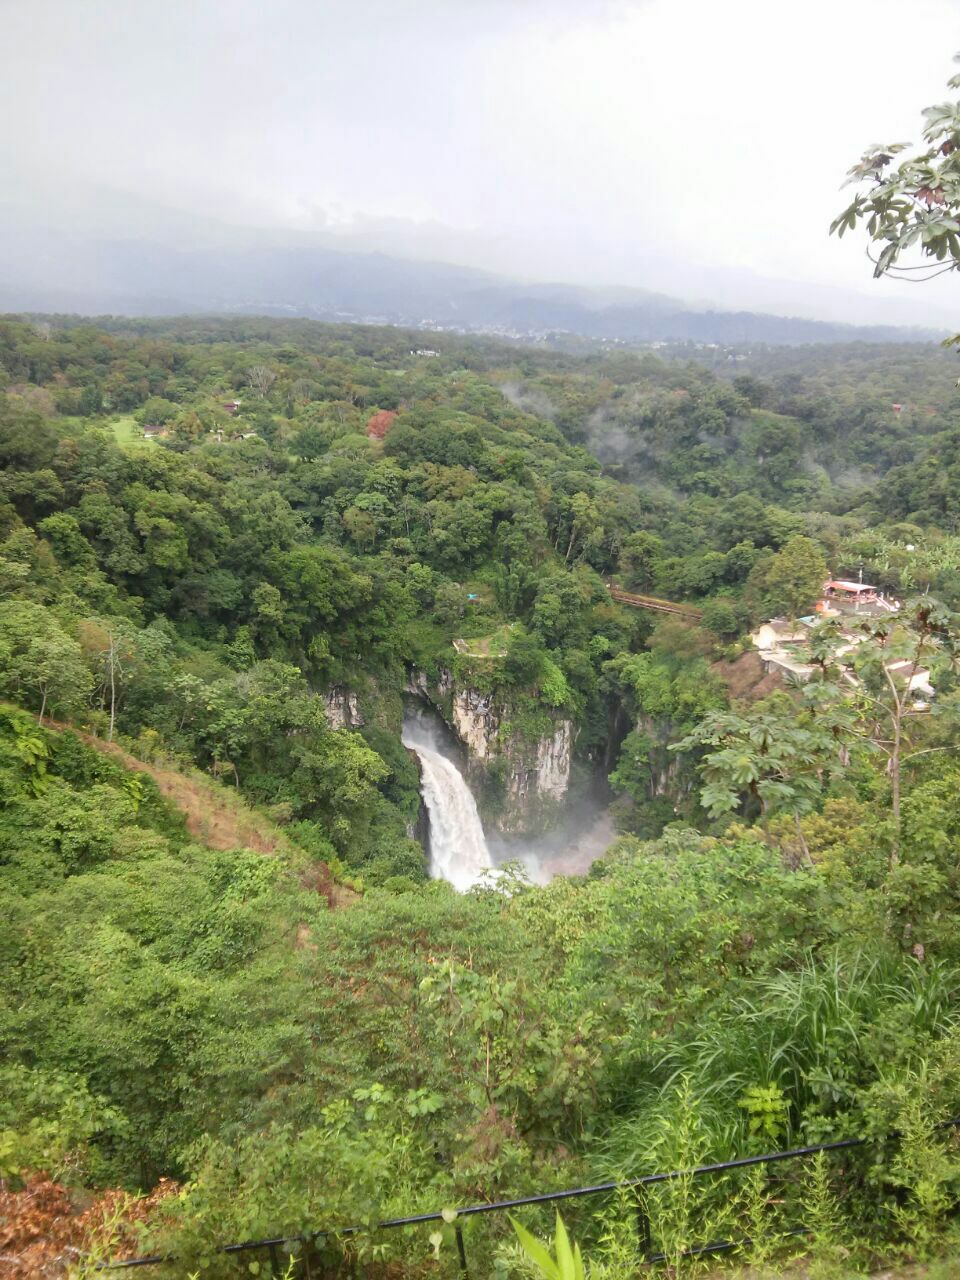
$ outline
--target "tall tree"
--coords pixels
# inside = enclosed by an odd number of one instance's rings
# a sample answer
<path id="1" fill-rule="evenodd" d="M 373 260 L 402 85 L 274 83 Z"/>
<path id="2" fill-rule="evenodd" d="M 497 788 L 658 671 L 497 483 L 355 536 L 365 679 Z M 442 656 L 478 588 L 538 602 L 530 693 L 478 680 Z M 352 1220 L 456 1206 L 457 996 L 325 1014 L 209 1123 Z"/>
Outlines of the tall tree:
<path id="1" fill-rule="evenodd" d="M 93 679 L 84 662 L 79 644 L 63 630 L 51 612 L 43 606 L 24 601 L 9 600 L 0 603 L 0 686 L 9 694 L 32 702 L 37 707 L 41 721 L 48 710 L 69 714 L 78 711 L 84 706 L 93 686 Z"/>
<path id="2" fill-rule="evenodd" d="M 811 539 L 801 534 L 789 539 L 781 551 L 762 558 L 751 571 L 746 584 L 747 595 L 753 608 L 760 613 L 796 617 L 810 610 L 821 593 L 829 571 L 821 547 Z"/>

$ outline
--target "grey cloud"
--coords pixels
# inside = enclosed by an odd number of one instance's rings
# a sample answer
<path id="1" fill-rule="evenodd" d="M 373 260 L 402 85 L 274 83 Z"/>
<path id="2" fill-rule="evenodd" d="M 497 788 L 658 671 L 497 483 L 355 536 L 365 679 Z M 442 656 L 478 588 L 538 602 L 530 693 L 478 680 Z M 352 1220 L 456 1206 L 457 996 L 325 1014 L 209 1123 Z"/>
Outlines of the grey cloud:
<path id="1" fill-rule="evenodd" d="M 3 5 L 4 37 L 0 55 L 0 207 L 27 247 L 32 225 L 64 233 L 131 237 L 189 246 L 303 242 L 440 259 L 541 280 L 644 287 L 702 303 L 867 322 L 934 323 L 953 301 L 940 281 L 918 299 L 903 286 L 870 286 L 868 268 L 852 245 L 827 239 L 826 224 L 842 198 L 837 189 L 845 167 L 874 134 L 916 135 L 921 105 L 936 100 L 951 64 L 926 33 L 949 28 L 954 0 L 916 0 L 912 23 L 902 24 L 895 0 L 810 0 L 804 8 L 748 0 L 468 0 L 24 0 Z M 897 19 L 898 40 L 862 56 L 863 29 Z"/>

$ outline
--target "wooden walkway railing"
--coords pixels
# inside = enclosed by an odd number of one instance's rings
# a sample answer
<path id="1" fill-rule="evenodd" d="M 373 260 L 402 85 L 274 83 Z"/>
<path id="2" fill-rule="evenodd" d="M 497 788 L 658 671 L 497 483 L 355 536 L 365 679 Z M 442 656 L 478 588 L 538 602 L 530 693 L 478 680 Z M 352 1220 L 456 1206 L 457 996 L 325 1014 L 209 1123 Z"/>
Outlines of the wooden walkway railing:
<path id="1" fill-rule="evenodd" d="M 628 606 L 673 614 L 695 621 L 702 619 L 702 612 L 691 605 L 673 602 L 650 596 L 626 592 L 618 588 L 611 586 L 609 590 L 613 599 Z"/>

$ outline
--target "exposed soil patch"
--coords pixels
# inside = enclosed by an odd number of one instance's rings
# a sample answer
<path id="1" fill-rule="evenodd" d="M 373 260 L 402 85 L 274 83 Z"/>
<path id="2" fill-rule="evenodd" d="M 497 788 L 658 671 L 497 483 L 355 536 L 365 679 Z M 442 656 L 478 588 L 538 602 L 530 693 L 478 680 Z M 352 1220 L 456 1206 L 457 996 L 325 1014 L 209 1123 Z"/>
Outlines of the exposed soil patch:
<path id="1" fill-rule="evenodd" d="M 733 662 L 722 660 L 713 664 L 711 670 L 723 681 L 732 699 L 749 703 L 754 702 L 785 686 L 783 678 L 779 672 L 766 672 L 761 659 L 754 650 L 743 654 Z"/>
<path id="2" fill-rule="evenodd" d="M 149 775 L 164 796 L 184 814 L 188 832 L 201 843 L 218 850 L 246 848 L 265 854 L 292 850 L 292 846 L 270 821 L 249 808 L 240 796 L 233 797 L 226 788 L 217 786 L 200 774 L 190 774 L 171 768 L 145 762 L 135 757 L 118 745 L 45 716 L 43 723 L 46 728 L 74 733 L 87 745 L 118 760 L 126 769 Z"/>

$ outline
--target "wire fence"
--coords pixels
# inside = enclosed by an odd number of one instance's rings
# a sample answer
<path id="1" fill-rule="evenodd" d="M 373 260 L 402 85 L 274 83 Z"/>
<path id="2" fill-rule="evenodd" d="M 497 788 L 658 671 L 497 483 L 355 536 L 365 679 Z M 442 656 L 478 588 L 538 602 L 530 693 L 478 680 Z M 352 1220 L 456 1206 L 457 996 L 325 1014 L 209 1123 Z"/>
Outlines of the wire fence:
<path id="1" fill-rule="evenodd" d="M 310 1251 L 326 1242 L 377 1231 L 414 1227 L 433 1223 L 454 1225 L 458 1276 L 470 1277 L 462 1221 L 481 1215 L 505 1213 L 517 1209 L 643 1189 L 685 1178 L 698 1178 L 829 1153 L 898 1141 L 904 1136 L 900 1131 L 874 1137 L 855 1137 L 676 1170 L 658 1172 L 641 1176 L 463 1207 L 454 1212 L 448 1209 L 388 1219 L 371 1226 L 316 1229 L 298 1234 L 245 1241 L 220 1246 L 215 1252 L 226 1255 L 256 1252 L 267 1254 L 272 1276 L 284 1276 L 290 1259 L 298 1259 L 304 1276 L 311 1280 Z M 650 1266 L 668 1260 L 668 1254 L 656 1250 L 641 1201 L 637 1206 L 642 1265 Z M 753 1244 L 750 1238 L 707 1242 L 682 1250 L 681 1257 L 692 1257 L 729 1252 Z M 156 1266 L 177 1261 L 174 1256 L 161 1254 L 99 1263 L 96 1269 L 107 1271 Z M 936 1132 L 960 1127 L 960 1116 L 934 1125 Z M 787 1236 L 809 1235 L 809 1228 L 801 1225 L 780 1234 Z M 287 1267 L 282 1261 L 281 1253 L 287 1253 Z"/>

